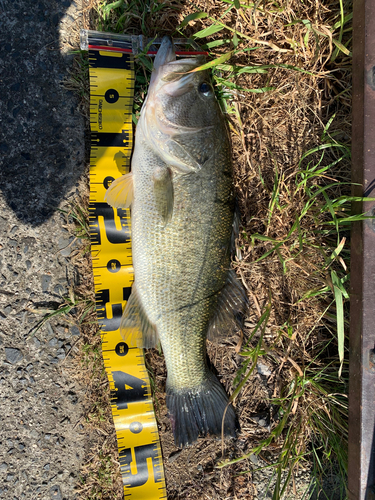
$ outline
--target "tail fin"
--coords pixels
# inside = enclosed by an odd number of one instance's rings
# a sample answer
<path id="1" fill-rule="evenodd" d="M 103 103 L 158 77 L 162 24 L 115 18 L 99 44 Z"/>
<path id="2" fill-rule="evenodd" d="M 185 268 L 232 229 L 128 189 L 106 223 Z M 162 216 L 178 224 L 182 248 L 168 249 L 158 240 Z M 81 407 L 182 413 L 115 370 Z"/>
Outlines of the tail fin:
<path id="1" fill-rule="evenodd" d="M 167 386 L 167 393 L 166 402 L 172 424 L 173 433 L 176 446 L 181 447 L 191 444 L 196 441 L 199 435 L 204 436 L 208 434 L 213 435 L 221 435 L 222 429 L 222 419 L 226 408 L 224 424 L 224 435 L 227 436 L 235 437 L 239 428 L 239 424 L 232 405 L 228 406 L 228 397 L 224 389 L 216 377 L 210 372 L 208 377 L 199 388 L 189 389 L 177 390 Z"/>

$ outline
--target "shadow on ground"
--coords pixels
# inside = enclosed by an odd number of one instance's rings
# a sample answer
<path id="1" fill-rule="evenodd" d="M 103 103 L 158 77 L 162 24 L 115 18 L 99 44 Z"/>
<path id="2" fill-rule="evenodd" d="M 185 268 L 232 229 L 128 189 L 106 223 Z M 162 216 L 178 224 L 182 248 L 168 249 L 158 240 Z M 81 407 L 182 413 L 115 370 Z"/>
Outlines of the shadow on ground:
<path id="1" fill-rule="evenodd" d="M 21 221 L 36 227 L 50 218 L 66 194 L 75 184 L 83 172 L 84 166 L 84 150 L 83 127 L 76 131 L 77 117 L 76 103 L 72 94 L 64 88 L 62 84 L 67 75 L 66 69 L 71 63 L 71 56 L 63 57 L 60 52 L 59 39 L 59 23 L 64 18 L 69 22 L 69 14 L 65 13 L 71 4 L 71 0 L 28 2 L 24 0 L 1 0 L 0 7 L 3 28 L 0 34 L 0 64 L 2 91 L 0 145 L 0 188 L 7 203 Z"/>

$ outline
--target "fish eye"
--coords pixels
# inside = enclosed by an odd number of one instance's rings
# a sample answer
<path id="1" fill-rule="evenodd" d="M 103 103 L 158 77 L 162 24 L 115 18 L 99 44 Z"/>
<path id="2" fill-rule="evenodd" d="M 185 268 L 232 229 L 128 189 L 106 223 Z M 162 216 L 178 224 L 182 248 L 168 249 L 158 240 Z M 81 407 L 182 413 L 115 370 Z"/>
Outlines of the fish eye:
<path id="1" fill-rule="evenodd" d="M 212 94 L 212 88 L 210 84 L 206 82 L 202 82 L 199 86 L 198 91 L 199 89 L 199 92 L 206 96 L 208 96 Z"/>

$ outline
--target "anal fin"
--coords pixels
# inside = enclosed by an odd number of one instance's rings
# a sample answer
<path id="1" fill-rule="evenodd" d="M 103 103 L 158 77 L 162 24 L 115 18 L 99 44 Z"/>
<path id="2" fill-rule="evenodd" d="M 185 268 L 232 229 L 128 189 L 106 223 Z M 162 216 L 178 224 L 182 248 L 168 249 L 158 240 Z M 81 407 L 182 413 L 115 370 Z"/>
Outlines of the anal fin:
<path id="1" fill-rule="evenodd" d="M 248 307 L 249 303 L 245 290 L 242 284 L 239 280 L 234 270 L 230 268 L 228 275 L 227 281 L 224 287 L 219 293 L 218 301 L 216 310 L 209 324 L 207 339 L 213 340 L 219 336 L 221 336 L 236 326 L 242 329 L 243 317 Z"/>
<path id="2" fill-rule="evenodd" d="M 240 210 L 237 199 L 235 199 L 235 208 L 233 222 L 232 226 L 231 245 L 231 252 L 232 256 L 236 256 L 238 260 L 242 260 L 242 256 L 240 248 L 236 245 L 236 241 L 237 241 L 239 237 L 240 227 L 241 215 Z"/>
<path id="3" fill-rule="evenodd" d="M 156 328 L 150 321 L 144 310 L 140 300 L 134 283 L 132 287 L 132 291 L 124 310 L 120 325 L 120 332 L 125 341 L 130 341 L 131 344 L 141 348 L 150 348 L 155 347 L 158 343 L 158 336 Z M 136 335 L 139 330 L 142 332 L 142 336 Z"/>

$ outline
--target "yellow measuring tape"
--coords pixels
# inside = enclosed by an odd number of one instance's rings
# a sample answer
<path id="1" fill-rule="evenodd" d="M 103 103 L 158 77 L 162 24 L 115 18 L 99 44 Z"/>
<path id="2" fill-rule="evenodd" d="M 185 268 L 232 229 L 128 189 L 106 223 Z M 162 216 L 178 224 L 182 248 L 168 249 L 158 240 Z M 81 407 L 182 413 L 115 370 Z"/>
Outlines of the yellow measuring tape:
<path id="1" fill-rule="evenodd" d="M 119 456 L 124 487 L 124 498 L 150 500 L 166 498 L 165 480 L 158 431 L 154 413 L 149 380 L 144 361 L 143 350 L 124 342 L 119 330 L 123 308 L 130 295 L 133 279 L 129 210 L 115 209 L 103 201 L 106 190 L 112 181 L 129 170 L 133 138 L 132 129 L 132 115 L 134 84 L 134 66 L 131 51 L 89 50 L 90 76 L 90 115 L 91 137 L 90 176 L 90 202 L 89 211 L 92 257 L 98 321 L 101 327 L 103 359 L 110 384 L 112 412 L 117 435 Z"/>

